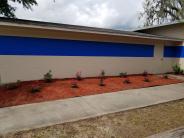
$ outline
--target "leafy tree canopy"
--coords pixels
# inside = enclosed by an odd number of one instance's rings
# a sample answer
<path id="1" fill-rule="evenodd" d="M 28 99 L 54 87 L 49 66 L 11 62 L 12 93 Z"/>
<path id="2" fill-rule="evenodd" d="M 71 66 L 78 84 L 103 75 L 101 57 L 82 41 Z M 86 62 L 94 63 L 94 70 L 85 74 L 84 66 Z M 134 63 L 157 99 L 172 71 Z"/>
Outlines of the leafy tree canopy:
<path id="1" fill-rule="evenodd" d="M 184 19 L 184 0 L 145 0 L 143 4 L 144 11 L 141 13 L 140 14 L 140 18 L 143 18 L 145 21 L 144 26 L 148 26 L 156 24 L 160 24 L 169 22 L 178 21 Z"/>
<path id="2" fill-rule="evenodd" d="M 12 18 L 16 18 L 15 14 L 13 13 L 16 11 L 16 7 L 11 6 L 10 3 L 11 2 L 22 4 L 24 8 L 29 9 L 31 9 L 31 6 L 36 5 L 37 5 L 37 4 L 36 0 L 0 0 L 0 15 L 6 17 Z"/>

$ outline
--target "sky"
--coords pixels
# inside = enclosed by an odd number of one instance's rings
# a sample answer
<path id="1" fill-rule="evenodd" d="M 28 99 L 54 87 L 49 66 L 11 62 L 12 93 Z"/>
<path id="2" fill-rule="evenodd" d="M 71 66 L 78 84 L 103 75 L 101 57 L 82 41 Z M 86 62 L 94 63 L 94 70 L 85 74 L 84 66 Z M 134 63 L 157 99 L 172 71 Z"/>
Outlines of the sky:
<path id="1" fill-rule="evenodd" d="M 144 0 L 37 0 L 38 4 L 37 6 L 32 6 L 32 10 L 28 10 L 24 9 L 21 5 L 16 4 L 12 5 L 18 8 L 17 9 L 15 13 L 17 17 L 17 18 L 24 19 L 42 21 L 52 22 L 59 23 L 70 24 L 86 26 L 106 28 L 119 29 L 125 30 L 132 29 L 139 27 L 142 25 L 140 20 L 138 19 L 139 15 L 139 14 L 142 10 L 142 4 Z"/>

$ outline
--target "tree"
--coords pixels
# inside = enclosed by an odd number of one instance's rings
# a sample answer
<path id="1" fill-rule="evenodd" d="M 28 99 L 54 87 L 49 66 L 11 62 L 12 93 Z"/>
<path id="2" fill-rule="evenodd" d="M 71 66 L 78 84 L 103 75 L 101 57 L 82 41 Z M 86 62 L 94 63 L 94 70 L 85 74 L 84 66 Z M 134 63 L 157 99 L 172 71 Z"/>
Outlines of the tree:
<path id="1" fill-rule="evenodd" d="M 16 7 L 11 6 L 10 3 L 11 2 L 22 4 L 24 8 L 29 9 L 31 9 L 31 6 L 36 5 L 37 5 L 37 4 L 36 0 L 0 0 L 0 15 L 5 16 L 3 17 L 16 18 L 15 14 L 13 13 L 16 11 Z"/>
<path id="2" fill-rule="evenodd" d="M 159 24 L 176 21 L 184 19 L 184 0 L 145 0 L 143 4 L 144 11 L 141 13 L 140 14 L 140 18 L 143 18 L 145 21 L 144 26 L 154 25 L 155 24 Z"/>

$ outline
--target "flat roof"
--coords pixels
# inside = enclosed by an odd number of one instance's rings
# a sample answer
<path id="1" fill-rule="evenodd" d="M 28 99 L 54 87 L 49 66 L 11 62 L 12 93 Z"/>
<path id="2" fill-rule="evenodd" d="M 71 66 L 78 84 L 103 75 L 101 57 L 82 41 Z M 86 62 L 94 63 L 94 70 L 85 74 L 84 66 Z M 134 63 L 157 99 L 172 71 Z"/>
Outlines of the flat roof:
<path id="1" fill-rule="evenodd" d="M 177 21 L 169 23 L 168 23 L 157 25 L 149 26 L 145 27 L 141 27 L 133 30 L 134 32 L 139 31 L 147 30 L 157 28 L 168 26 L 176 25 L 180 24 L 184 24 L 184 20 L 179 20 L 181 21 Z"/>
<path id="2" fill-rule="evenodd" d="M 0 17 L 0 25 L 3 26 L 11 26 L 22 27 L 37 28 L 46 29 L 70 31 L 76 32 L 93 33 L 98 34 L 115 35 L 122 36 L 135 37 L 152 39 L 161 40 L 179 41 L 184 41 L 184 39 L 180 39 L 171 37 L 160 36 L 158 35 L 154 35 L 143 33 L 128 31 L 119 30 L 102 28 L 95 27 L 91 27 L 75 25 L 64 24 L 47 22 L 37 21 L 25 20 L 21 19 L 17 19 Z"/>

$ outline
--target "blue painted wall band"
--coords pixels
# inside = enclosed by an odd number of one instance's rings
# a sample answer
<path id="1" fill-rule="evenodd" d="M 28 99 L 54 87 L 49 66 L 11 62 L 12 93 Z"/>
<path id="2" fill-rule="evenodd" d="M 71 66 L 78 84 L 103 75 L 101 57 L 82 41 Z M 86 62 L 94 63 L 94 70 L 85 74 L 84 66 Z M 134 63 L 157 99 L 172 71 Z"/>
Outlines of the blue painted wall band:
<path id="1" fill-rule="evenodd" d="M 165 46 L 164 49 L 164 57 L 169 58 L 183 58 L 184 56 L 184 46 Z"/>
<path id="2" fill-rule="evenodd" d="M 100 42 L 87 41 L 69 40 L 54 39 L 38 38 L 19 37 L 11 36 L 0 36 L 0 55 L 22 55 L 43 56 L 89 56 L 120 57 L 153 57 L 154 55 L 154 47 L 153 45 L 133 44 L 120 43 Z"/>

